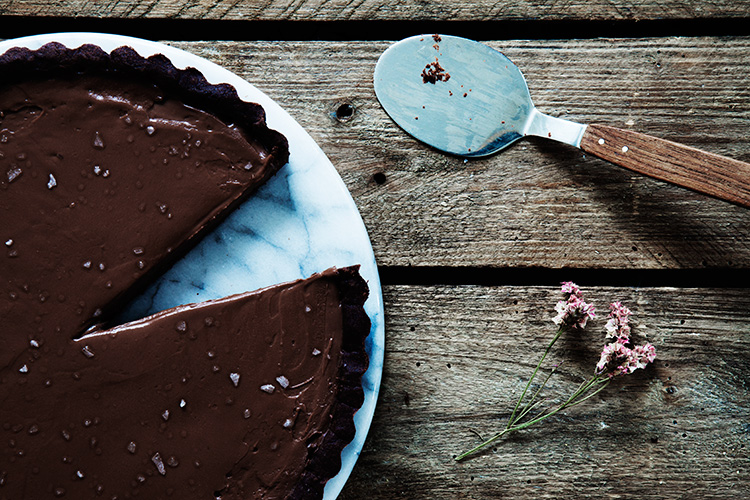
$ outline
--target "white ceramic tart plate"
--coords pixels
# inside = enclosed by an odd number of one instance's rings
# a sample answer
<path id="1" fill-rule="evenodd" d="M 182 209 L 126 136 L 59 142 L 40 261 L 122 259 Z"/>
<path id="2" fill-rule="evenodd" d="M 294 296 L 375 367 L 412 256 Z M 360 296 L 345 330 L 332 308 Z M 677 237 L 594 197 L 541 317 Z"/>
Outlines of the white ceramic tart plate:
<path id="1" fill-rule="evenodd" d="M 86 43 L 98 45 L 108 52 L 123 45 L 129 46 L 145 57 L 158 53 L 165 54 L 177 68 L 193 67 L 199 70 L 210 83 L 229 83 L 235 87 L 241 99 L 261 104 L 265 110 L 269 127 L 278 130 L 288 138 L 290 149 L 290 162 L 253 196 L 243 204 L 129 307 L 123 319 L 133 319 L 182 304 L 213 299 L 304 277 L 333 266 L 341 267 L 361 263 L 361 274 L 368 283 L 371 293 L 364 307 L 373 324 L 366 346 L 370 359 L 370 366 L 363 379 L 365 397 L 363 406 L 355 416 L 356 434 L 354 440 L 343 450 L 341 471 L 325 487 L 324 500 L 333 500 L 338 496 L 350 474 L 360 453 L 372 420 L 381 380 L 384 351 L 384 319 L 381 287 L 371 244 L 361 217 L 346 187 L 331 163 L 314 141 L 296 121 L 276 103 L 252 85 L 233 73 L 196 55 L 156 42 L 124 36 L 96 33 L 55 33 L 0 41 L 0 54 L 13 47 L 36 49 L 49 42 L 57 41 L 72 49 Z"/>

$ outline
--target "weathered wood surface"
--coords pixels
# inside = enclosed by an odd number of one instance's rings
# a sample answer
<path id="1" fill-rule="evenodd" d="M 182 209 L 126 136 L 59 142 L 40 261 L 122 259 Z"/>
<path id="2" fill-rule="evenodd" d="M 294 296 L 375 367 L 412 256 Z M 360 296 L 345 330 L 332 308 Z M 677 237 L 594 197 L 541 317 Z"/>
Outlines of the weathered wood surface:
<path id="1" fill-rule="evenodd" d="M 553 330 L 550 320 L 558 288 L 526 286 L 385 286 L 386 358 L 380 400 L 365 448 L 341 499 L 626 498 L 743 498 L 750 489 L 750 356 L 750 295 L 747 288 L 594 288 L 585 291 L 604 313 L 609 301 L 620 299 L 630 306 L 659 354 L 654 366 L 613 383 L 605 392 L 541 425 L 500 441 L 488 451 L 458 465 L 451 459 L 500 427 Z M 750 269 L 750 211 L 620 169 L 569 147 L 542 140 L 526 140 L 491 158 L 465 162 L 422 146 L 397 128 L 378 104 L 371 85 L 375 61 L 391 41 L 207 42 L 168 42 L 219 63 L 255 84 L 292 114 L 326 152 L 351 191 L 369 231 L 380 266 L 521 269 L 535 267 L 577 270 L 646 269 L 698 270 L 708 268 Z M 487 42 L 519 63 L 539 110 L 584 123 L 601 123 L 646 133 L 750 162 L 750 37 L 661 38 Z M 12 0 L 0 3 L 0 16 L 123 19 L 124 24 L 157 19 L 295 21 L 686 20 L 747 18 L 750 2 L 605 1 L 573 2 L 514 0 L 508 2 L 252 1 L 199 0 L 61 1 Z M 592 370 L 602 344 L 602 317 L 582 334 L 561 339 L 549 363 L 563 363 L 545 391 L 552 401 L 569 394 Z"/>
<path id="2" fill-rule="evenodd" d="M 553 306 L 559 298 L 558 288 L 455 286 L 451 287 L 387 286 L 385 292 L 387 351 L 380 400 L 365 448 L 340 499 L 386 499 L 593 498 L 715 499 L 742 498 L 750 491 L 750 388 L 750 359 L 747 354 L 750 345 L 750 295 L 747 290 L 648 288 L 644 289 L 584 288 L 585 296 L 598 306 L 601 316 L 582 333 L 564 336 L 554 348 L 547 366 L 562 362 L 545 391 L 551 401 L 568 396 L 583 379 L 591 375 L 601 349 L 608 302 L 620 299 L 634 311 L 635 339 L 647 339 L 658 347 L 656 364 L 613 382 L 603 393 L 541 424 L 499 441 L 489 451 L 457 464 L 451 458 L 480 442 L 475 432 L 488 437 L 503 424 L 553 331 Z"/>
<path id="3" fill-rule="evenodd" d="M 491 158 L 466 161 L 437 152 L 416 142 L 393 123 L 379 105 L 373 91 L 372 76 L 377 57 L 391 42 L 211 42 L 179 42 L 174 45 L 222 64 L 258 86 L 291 113 L 326 152 L 352 192 L 368 228 L 380 265 L 584 268 L 655 269 L 749 268 L 750 262 L 750 211 L 742 208 L 624 170 L 564 145 L 544 140 L 526 140 Z M 679 142 L 747 162 L 750 157 L 750 38 L 678 38 L 489 42 L 513 59 L 525 74 L 536 106 L 542 111 L 579 122 L 609 124 Z"/>
<path id="4" fill-rule="evenodd" d="M 548 20 L 571 19 L 618 19 L 633 20 L 656 19 L 685 19 L 747 17 L 750 6 L 748 1 L 717 0 L 712 2 L 668 0 L 640 0 L 622 1 L 595 0 L 579 2 L 532 0 L 512 0 L 505 2 L 482 0 L 469 1 L 439 0 L 428 2 L 412 0 L 397 1 L 369 0 L 358 1 L 344 0 L 264 0 L 201 0 L 185 1 L 163 0 L 134 0 L 130 1 L 112 0 L 59 0 L 52 2 L 44 0 L 6 0 L 0 7 L 0 15 L 98 17 L 131 19 L 154 18 L 245 20 L 461 20 L 482 21 L 504 19 L 541 19 Z"/>

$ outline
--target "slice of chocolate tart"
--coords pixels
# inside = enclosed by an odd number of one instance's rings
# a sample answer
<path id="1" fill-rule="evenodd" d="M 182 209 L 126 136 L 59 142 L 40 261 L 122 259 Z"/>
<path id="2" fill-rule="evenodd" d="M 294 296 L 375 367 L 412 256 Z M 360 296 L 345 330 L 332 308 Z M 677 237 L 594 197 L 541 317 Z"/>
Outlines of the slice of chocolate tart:
<path id="1" fill-rule="evenodd" d="M 144 58 L 125 46 L 108 53 L 88 44 L 74 50 L 50 43 L 38 50 L 13 49 L 0 56 L 0 245 L 0 440 L 0 499 L 86 498 L 283 499 L 321 498 L 324 483 L 339 471 L 341 449 L 354 437 L 353 414 L 362 404 L 361 377 L 368 363 L 363 344 L 370 324 L 362 306 L 368 290 L 356 267 L 326 271 L 309 279 L 201 304 L 179 307 L 123 326 L 107 326 L 125 301 L 171 264 L 233 208 L 279 170 L 289 160 L 286 138 L 267 127 L 261 106 L 241 101 L 230 85 L 211 85 L 194 69 L 179 70 L 161 55 Z"/>
<path id="2" fill-rule="evenodd" d="M 125 46 L 109 54 L 89 44 L 73 50 L 54 43 L 33 51 L 13 48 L 0 57 L 0 251 L 0 319 L 14 331 L 0 336 L 0 367 L 5 367 L 33 341 L 57 350 L 95 322 L 101 321 L 142 283 L 167 266 L 230 209 L 252 193 L 288 161 L 286 138 L 266 126 L 262 107 L 241 101 L 231 85 L 210 85 L 195 69 L 178 70 L 163 56 L 142 57 Z"/>
<path id="3" fill-rule="evenodd" d="M 0 489 L 0 498 L 65 498 L 298 499 L 321 498 L 325 482 L 339 471 L 341 450 L 354 436 L 353 416 L 364 400 L 360 379 L 368 364 L 363 344 L 371 326 L 362 306 L 367 296 L 367 287 L 355 268 L 331 269 L 303 280 L 214 301 L 180 307 L 105 331 L 93 330 L 58 353 L 39 348 L 37 356 L 21 355 L 26 371 L 3 375 L 3 442 L 12 444 L 0 450 L 0 470 L 5 484 Z"/>

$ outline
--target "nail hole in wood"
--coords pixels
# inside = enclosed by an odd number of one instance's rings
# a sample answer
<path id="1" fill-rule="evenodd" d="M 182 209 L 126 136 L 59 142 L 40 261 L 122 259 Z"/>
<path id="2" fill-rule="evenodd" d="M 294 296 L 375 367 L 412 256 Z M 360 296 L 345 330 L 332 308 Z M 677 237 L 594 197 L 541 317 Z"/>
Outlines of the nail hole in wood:
<path id="1" fill-rule="evenodd" d="M 336 118 L 340 121 L 347 121 L 352 118 L 354 112 L 354 108 L 351 104 L 347 103 L 342 103 L 344 104 L 339 105 L 335 112 Z"/>
<path id="2" fill-rule="evenodd" d="M 381 172 L 378 172 L 373 175 L 373 179 L 378 185 L 382 185 L 386 182 L 386 178 L 385 174 Z"/>

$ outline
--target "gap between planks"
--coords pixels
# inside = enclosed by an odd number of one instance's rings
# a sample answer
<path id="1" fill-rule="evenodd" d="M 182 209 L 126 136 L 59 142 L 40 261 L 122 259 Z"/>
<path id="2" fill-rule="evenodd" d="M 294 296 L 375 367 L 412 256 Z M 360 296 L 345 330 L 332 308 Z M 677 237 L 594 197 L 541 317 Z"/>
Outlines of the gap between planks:
<path id="1" fill-rule="evenodd" d="M 153 18 L 129 18 L 58 16 L 30 16 L 0 15 L 0 31 L 6 39 L 48 32 L 84 31 L 89 32 L 109 32 L 150 39 L 168 39 L 178 41 L 214 40 L 233 41 L 348 41 L 396 40 L 421 33 L 442 33 L 467 37 L 482 41 L 523 39 L 530 40 L 665 37 L 684 36 L 750 36 L 750 17 L 734 17 L 703 19 L 651 19 L 647 20 L 621 19 L 555 19 L 549 20 L 527 19 L 504 19 L 477 21 L 389 20 L 288 20 Z"/>
<path id="2" fill-rule="evenodd" d="M 421 286 L 444 285 L 513 286 L 555 286 L 564 281 L 574 281 L 580 285 L 593 286 L 651 288 L 659 287 L 682 288 L 750 288 L 750 269 L 713 268 L 699 269 L 594 269 L 572 268 L 553 269 L 549 268 L 502 268 L 480 267 L 418 266 L 379 266 L 380 281 L 385 285 L 412 285 Z"/>

